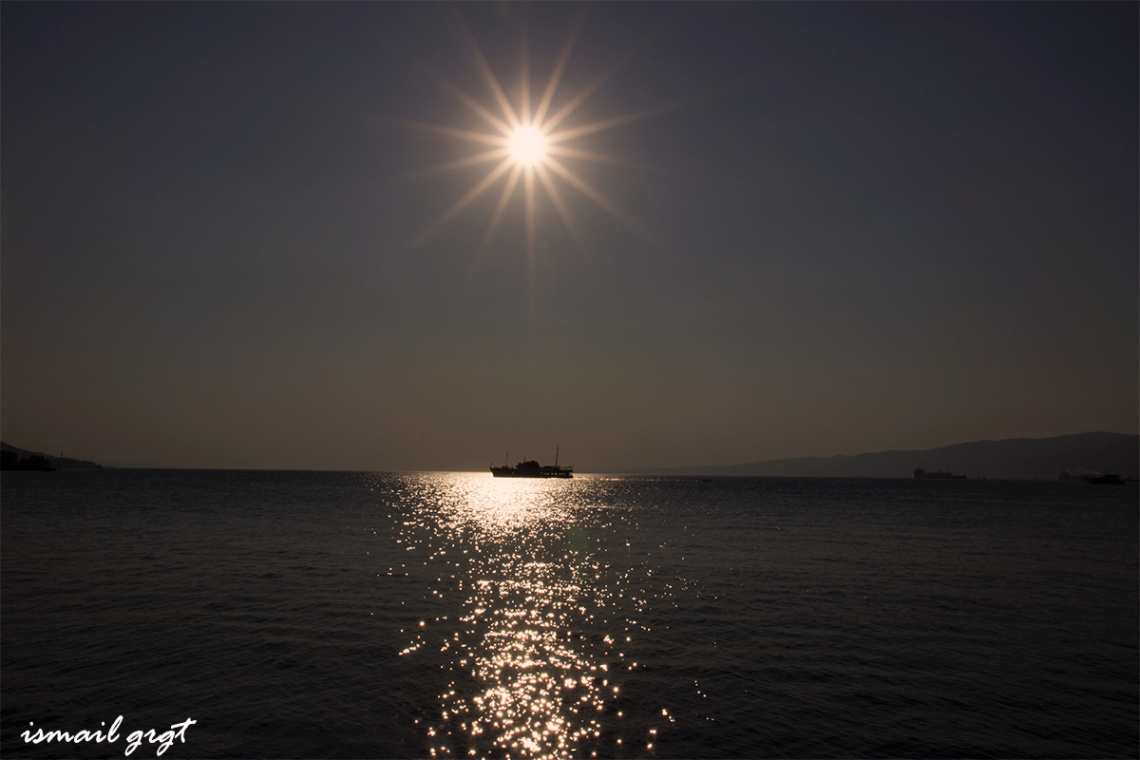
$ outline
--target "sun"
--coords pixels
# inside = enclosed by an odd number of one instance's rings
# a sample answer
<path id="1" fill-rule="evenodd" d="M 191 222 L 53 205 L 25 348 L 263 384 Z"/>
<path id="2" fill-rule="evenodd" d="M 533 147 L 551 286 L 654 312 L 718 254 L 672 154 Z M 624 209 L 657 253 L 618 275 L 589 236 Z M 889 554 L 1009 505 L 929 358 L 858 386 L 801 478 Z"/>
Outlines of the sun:
<path id="1" fill-rule="evenodd" d="M 578 246 L 585 251 L 582 235 L 571 214 L 566 194 L 575 192 L 585 197 L 640 237 L 656 245 L 663 245 L 573 168 L 573 162 L 596 162 L 617 165 L 627 163 L 599 151 L 573 145 L 575 140 L 629 124 L 652 115 L 675 109 L 679 104 L 574 125 L 574 116 L 586 101 L 632 58 L 632 50 L 619 64 L 570 97 L 560 97 L 559 87 L 585 18 L 584 12 L 571 28 L 548 81 L 540 96 L 532 99 L 525 22 L 521 53 L 522 65 L 513 103 L 467 25 L 457 15 L 455 20 L 490 95 L 490 101 L 482 101 L 439 74 L 433 75 L 438 85 L 481 119 L 487 132 L 387 117 L 383 120 L 450 138 L 456 138 L 479 147 L 469 155 L 412 174 L 420 175 L 462 170 L 488 163 L 491 167 L 486 174 L 397 254 L 397 260 L 427 240 L 480 197 L 501 183 L 502 188 L 475 255 L 477 259 L 488 246 L 512 201 L 521 190 L 526 231 L 526 254 L 532 263 L 535 257 L 540 195 L 553 208 Z"/>
<path id="2" fill-rule="evenodd" d="M 546 154 L 546 138 L 539 129 L 528 125 L 520 127 L 514 131 L 509 140 L 508 147 L 511 157 L 515 162 L 524 166 L 532 166 L 541 162 Z"/>

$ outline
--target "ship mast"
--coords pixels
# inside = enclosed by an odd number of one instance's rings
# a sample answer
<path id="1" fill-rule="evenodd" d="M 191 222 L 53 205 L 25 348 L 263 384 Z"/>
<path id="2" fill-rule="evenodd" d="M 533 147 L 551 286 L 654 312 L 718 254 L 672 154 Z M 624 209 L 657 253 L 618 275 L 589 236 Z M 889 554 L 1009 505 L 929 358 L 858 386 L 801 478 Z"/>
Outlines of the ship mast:
<path id="1" fill-rule="evenodd" d="M 556 469 L 558 465 L 558 459 L 559 447 L 560 446 L 556 445 L 556 456 L 554 465 Z"/>

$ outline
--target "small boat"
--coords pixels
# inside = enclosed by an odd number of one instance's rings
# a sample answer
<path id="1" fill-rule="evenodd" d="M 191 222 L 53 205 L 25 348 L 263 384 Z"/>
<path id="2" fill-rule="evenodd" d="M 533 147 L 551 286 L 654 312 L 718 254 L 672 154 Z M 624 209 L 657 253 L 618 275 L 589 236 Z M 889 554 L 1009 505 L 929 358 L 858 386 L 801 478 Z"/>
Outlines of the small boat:
<path id="1" fill-rule="evenodd" d="M 534 460 L 527 460 L 520 462 L 513 468 L 504 463 L 502 467 L 490 466 L 493 477 L 539 478 L 572 478 L 573 467 L 558 467 L 558 448 L 556 447 L 555 465 L 551 466 L 543 466 Z"/>
<path id="2" fill-rule="evenodd" d="M 965 479 L 966 475 L 956 475 L 950 472 L 939 470 L 935 472 L 928 472 L 921 468 L 916 468 L 913 473 L 913 477 L 917 479 Z"/>

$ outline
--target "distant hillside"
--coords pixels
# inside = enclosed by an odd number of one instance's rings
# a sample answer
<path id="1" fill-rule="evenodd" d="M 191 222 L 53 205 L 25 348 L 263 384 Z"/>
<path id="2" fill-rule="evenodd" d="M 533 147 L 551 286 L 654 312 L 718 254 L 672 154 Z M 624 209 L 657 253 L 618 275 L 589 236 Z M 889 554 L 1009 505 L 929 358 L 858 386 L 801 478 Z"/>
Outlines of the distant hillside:
<path id="1" fill-rule="evenodd" d="M 975 478 L 982 477 L 998 479 L 1057 479 L 1062 470 L 1077 474 L 1101 473 L 1107 471 L 1134 478 L 1140 473 L 1140 436 L 1102 432 L 1094 432 L 1039 439 L 1011 439 L 999 441 L 979 441 L 926 450 L 906 451 L 895 450 L 851 456 L 817 457 L 777 460 L 729 466 L 711 466 L 654 470 L 653 474 L 697 475 L 840 477 L 877 477 L 892 478 L 911 477 L 915 467 L 930 471 L 945 470 Z"/>
<path id="2" fill-rule="evenodd" d="M 2 442 L 0 442 L 0 451 L 7 452 L 14 452 L 20 460 L 35 456 L 45 457 L 50 463 L 51 467 L 58 469 L 67 469 L 98 468 L 102 465 L 92 462 L 48 455 L 41 452 L 33 452 L 18 448 Z"/>

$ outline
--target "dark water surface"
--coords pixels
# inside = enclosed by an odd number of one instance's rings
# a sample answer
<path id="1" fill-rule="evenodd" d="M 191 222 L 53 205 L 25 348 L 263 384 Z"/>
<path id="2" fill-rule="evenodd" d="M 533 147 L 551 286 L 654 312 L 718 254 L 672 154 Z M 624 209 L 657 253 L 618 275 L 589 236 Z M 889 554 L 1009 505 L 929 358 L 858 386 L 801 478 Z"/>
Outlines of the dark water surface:
<path id="1" fill-rule="evenodd" d="M 6 757 L 124 757 L 130 732 L 196 720 L 162 757 L 1011 757 L 1138 757 L 1138 685 L 1138 498 L 1136 485 L 1094 486 L 1083 483 L 723 478 L 715 480 L 584 476 L 568 481 L 497 480 L 484 473 L 387 474 L 202 471 L 3 473 L 0 752 Z M 105 730 L 122 714 L 117 742 L 26 743 L 24 730 Z M 160 746 L 144 738 L 130 757 L 155 757 Z"/>

